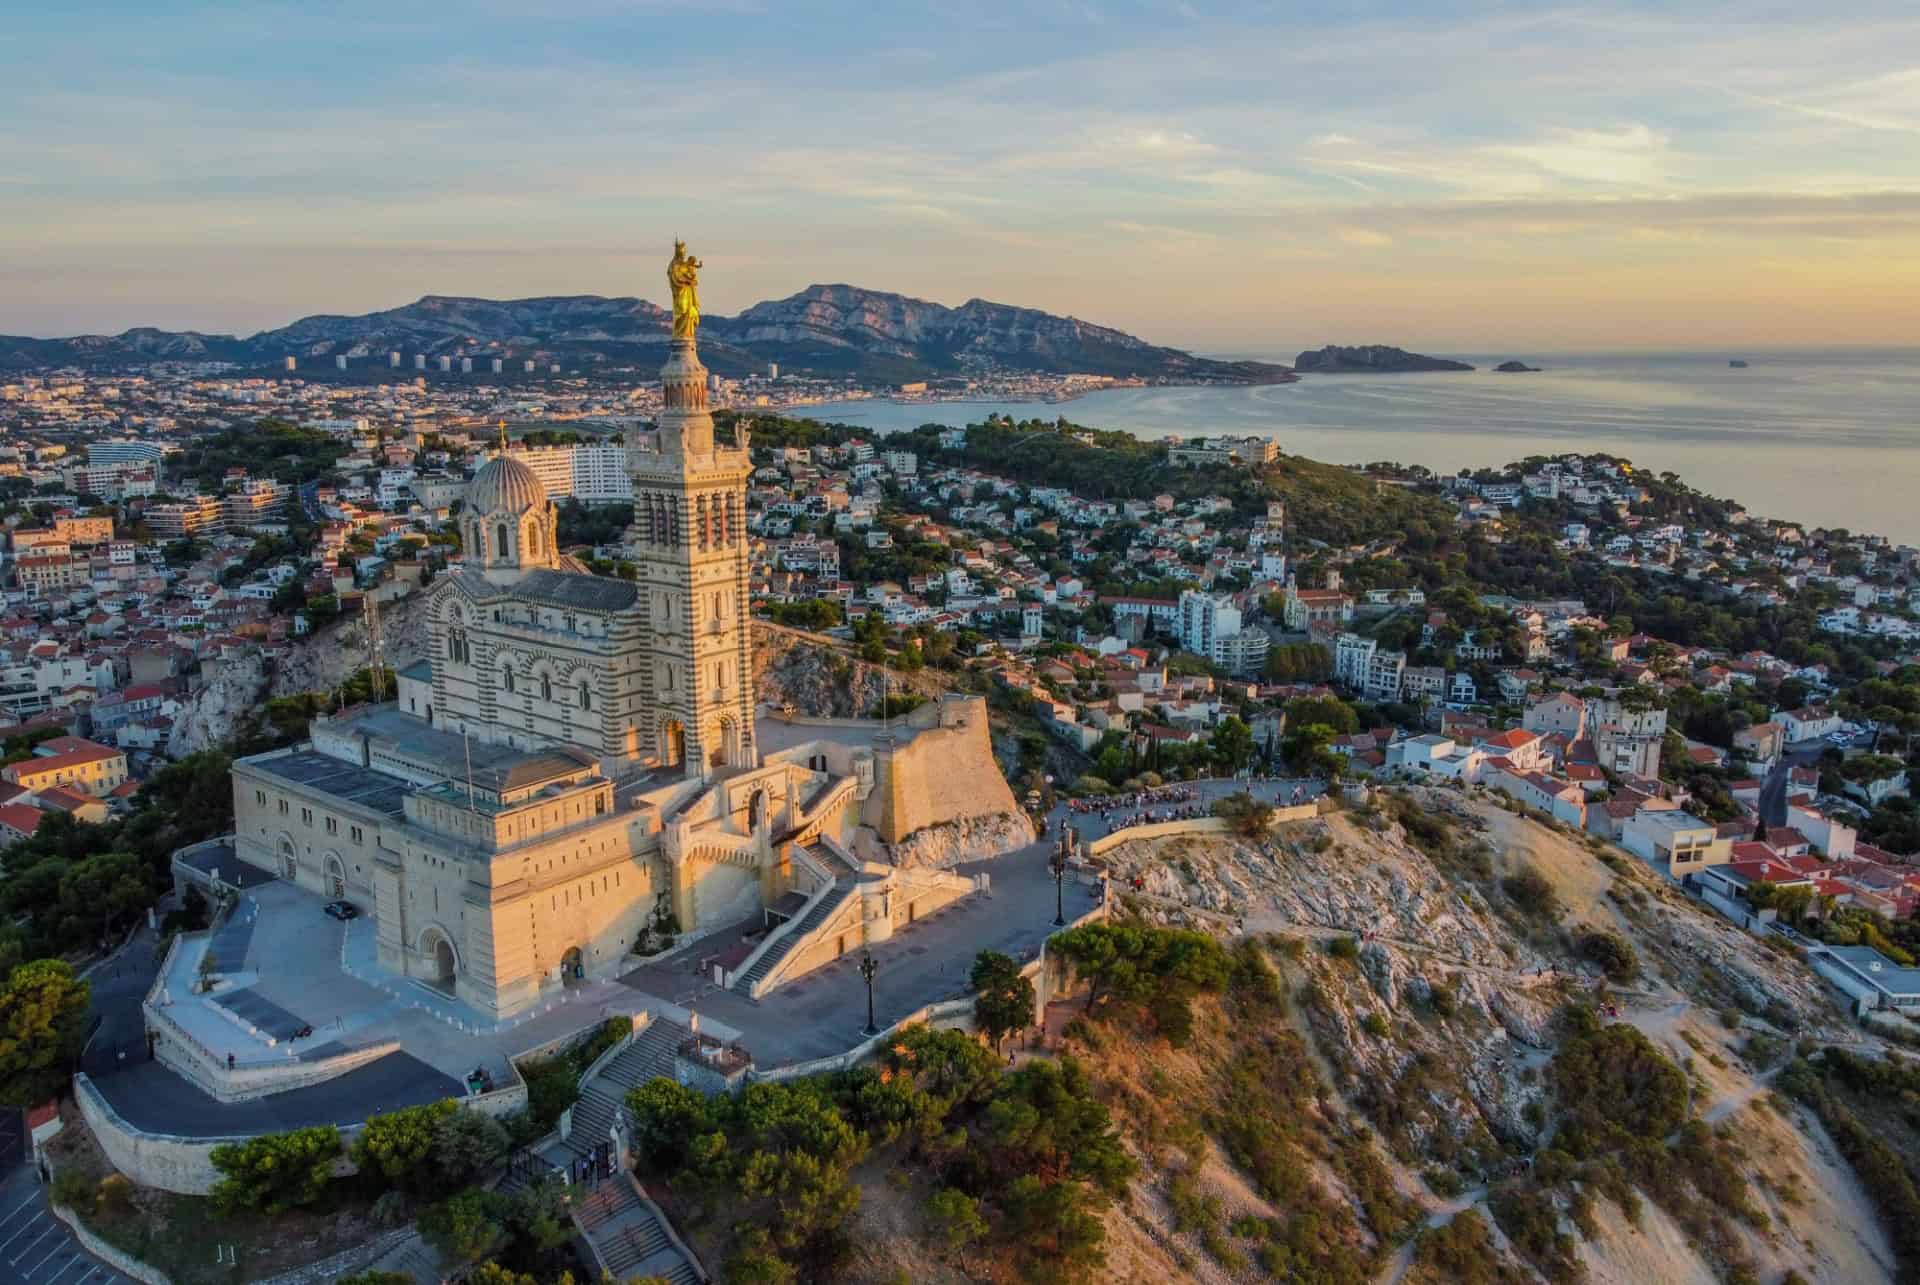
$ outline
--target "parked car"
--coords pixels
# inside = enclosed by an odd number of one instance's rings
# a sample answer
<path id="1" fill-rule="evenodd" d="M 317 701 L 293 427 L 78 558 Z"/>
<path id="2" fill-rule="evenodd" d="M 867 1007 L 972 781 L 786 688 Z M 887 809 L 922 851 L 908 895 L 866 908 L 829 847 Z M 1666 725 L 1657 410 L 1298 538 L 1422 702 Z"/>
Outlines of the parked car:
<path id="1" fill-rule="evenodd" d="M 352 903 L 343 900 L 327 903 L 324 908 L 326 914 L 338 920 L 345 921 L 357 918 L 359 912 Z"/>

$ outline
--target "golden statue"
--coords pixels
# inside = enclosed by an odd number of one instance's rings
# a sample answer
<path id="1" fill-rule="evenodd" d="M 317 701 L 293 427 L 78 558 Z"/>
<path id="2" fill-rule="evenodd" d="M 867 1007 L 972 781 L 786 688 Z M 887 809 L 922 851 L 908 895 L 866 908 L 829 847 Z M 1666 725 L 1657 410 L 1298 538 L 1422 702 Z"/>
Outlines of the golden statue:
<path id="1" fill-rule="evenodd" d="M 699 259 L 686 253 L 685 243 L 676 238 L 674 253 L 667 270 L 672 306 L 672 338 L 677 339 L 694 339 L 698 327 L 700 316 L 697 292 L 698 274 L 703 265 Z"/>

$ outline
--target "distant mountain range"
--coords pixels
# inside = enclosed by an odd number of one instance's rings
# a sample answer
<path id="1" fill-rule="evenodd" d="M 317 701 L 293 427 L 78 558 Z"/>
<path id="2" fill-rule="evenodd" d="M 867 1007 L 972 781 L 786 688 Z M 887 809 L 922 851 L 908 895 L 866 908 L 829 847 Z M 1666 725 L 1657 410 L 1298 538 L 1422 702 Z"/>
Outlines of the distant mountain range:
<path id="1" fill-rule="evenodd" d="M 705 315 L 700 330 L 702 360 L 723 376 L 745 374 L 777 361 L 783 369 L 893 381 L 935 378 L 985 368 L 1185 380 L 1260 383 L 1286 381 L 1292 374 L 1285 365 L 1207 359 L 1076 319 L 975 299 L 957 307 L 845 285 L 815 285 L 787 298 L 755 304 L 735 316 Z M 414 354 L 559 361 L 568 366 L 649 367 L 663 359 L 670 319 L 667 310 L 640 298 L 579 295 L 503 300 L 430 295 L 398 308 L 355 316 L 317 315 L 248 337 L 136 328 L 112 336 L 90 335 L 59 339 L 0 336 L 0 370 L 68 364 L 111 369 L 163 361 L 221 361 L 263 367 L 296 356 L 307 373 L 325 374 L 343 354 L 352 368 L 385 370 L 389 351 L 402 351 L 409 368 Z"/>

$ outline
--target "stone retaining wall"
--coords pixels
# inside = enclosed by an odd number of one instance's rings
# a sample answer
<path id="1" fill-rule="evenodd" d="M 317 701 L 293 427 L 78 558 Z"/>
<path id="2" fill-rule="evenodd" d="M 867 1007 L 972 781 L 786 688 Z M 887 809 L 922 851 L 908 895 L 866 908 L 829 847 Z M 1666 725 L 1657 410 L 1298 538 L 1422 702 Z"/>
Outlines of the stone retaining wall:
<path id="1" fill-rule="evenodd" d="M 171 1278 L 165 1273 L 111 1245 L 89 1229 L 74 1212 L 56 1205 L 49 1197 L 48 1202 L 49 1212 L 71 1232 L 77 1242 L 89 1253 L 125 1275 L 149 1285 L 172 1285 Z"/>
<path id="2" fill-rule="evenodd" d="M 1205 817 L 1126 827 L 1090 841 L 1086 847 L 1091 856 L 1101 856 L 1124 842 L 1189 835 L 1215 835 L 1232 833 L 1232 823 L 1221 817 Z M 1319 814 L 1317 801 L 1275 808 L 1271 825 L 1317 818 Z"/>
<path id="3" fill-rule="evenodd" d="M 125 1122 L 82 1072 L 74 1077 L 74 1094 L 84 1119 L 104 1152 L 116 1168 L 140 1185 L 188 1195 L 207 1195 L 221 1177 L 209 1158 L 216 1145 L 246 1140 L 242 1137 L 201 1139 L 146 1133 Z"/>

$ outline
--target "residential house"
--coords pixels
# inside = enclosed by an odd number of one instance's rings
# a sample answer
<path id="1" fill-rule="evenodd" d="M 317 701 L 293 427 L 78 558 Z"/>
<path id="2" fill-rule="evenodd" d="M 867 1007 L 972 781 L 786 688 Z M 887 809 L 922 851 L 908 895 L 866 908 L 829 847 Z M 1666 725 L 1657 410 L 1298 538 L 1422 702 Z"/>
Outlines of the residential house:
<path id="1" fill-rule="evenodd" d="M 1715 825 L 1682 810 L 1641 808 L 1621 826 L 1619 843 L 1676 880 L 1709 867 L 1726 863 L 1731 857 L 1731 842 L 1718 835 Z"/>

